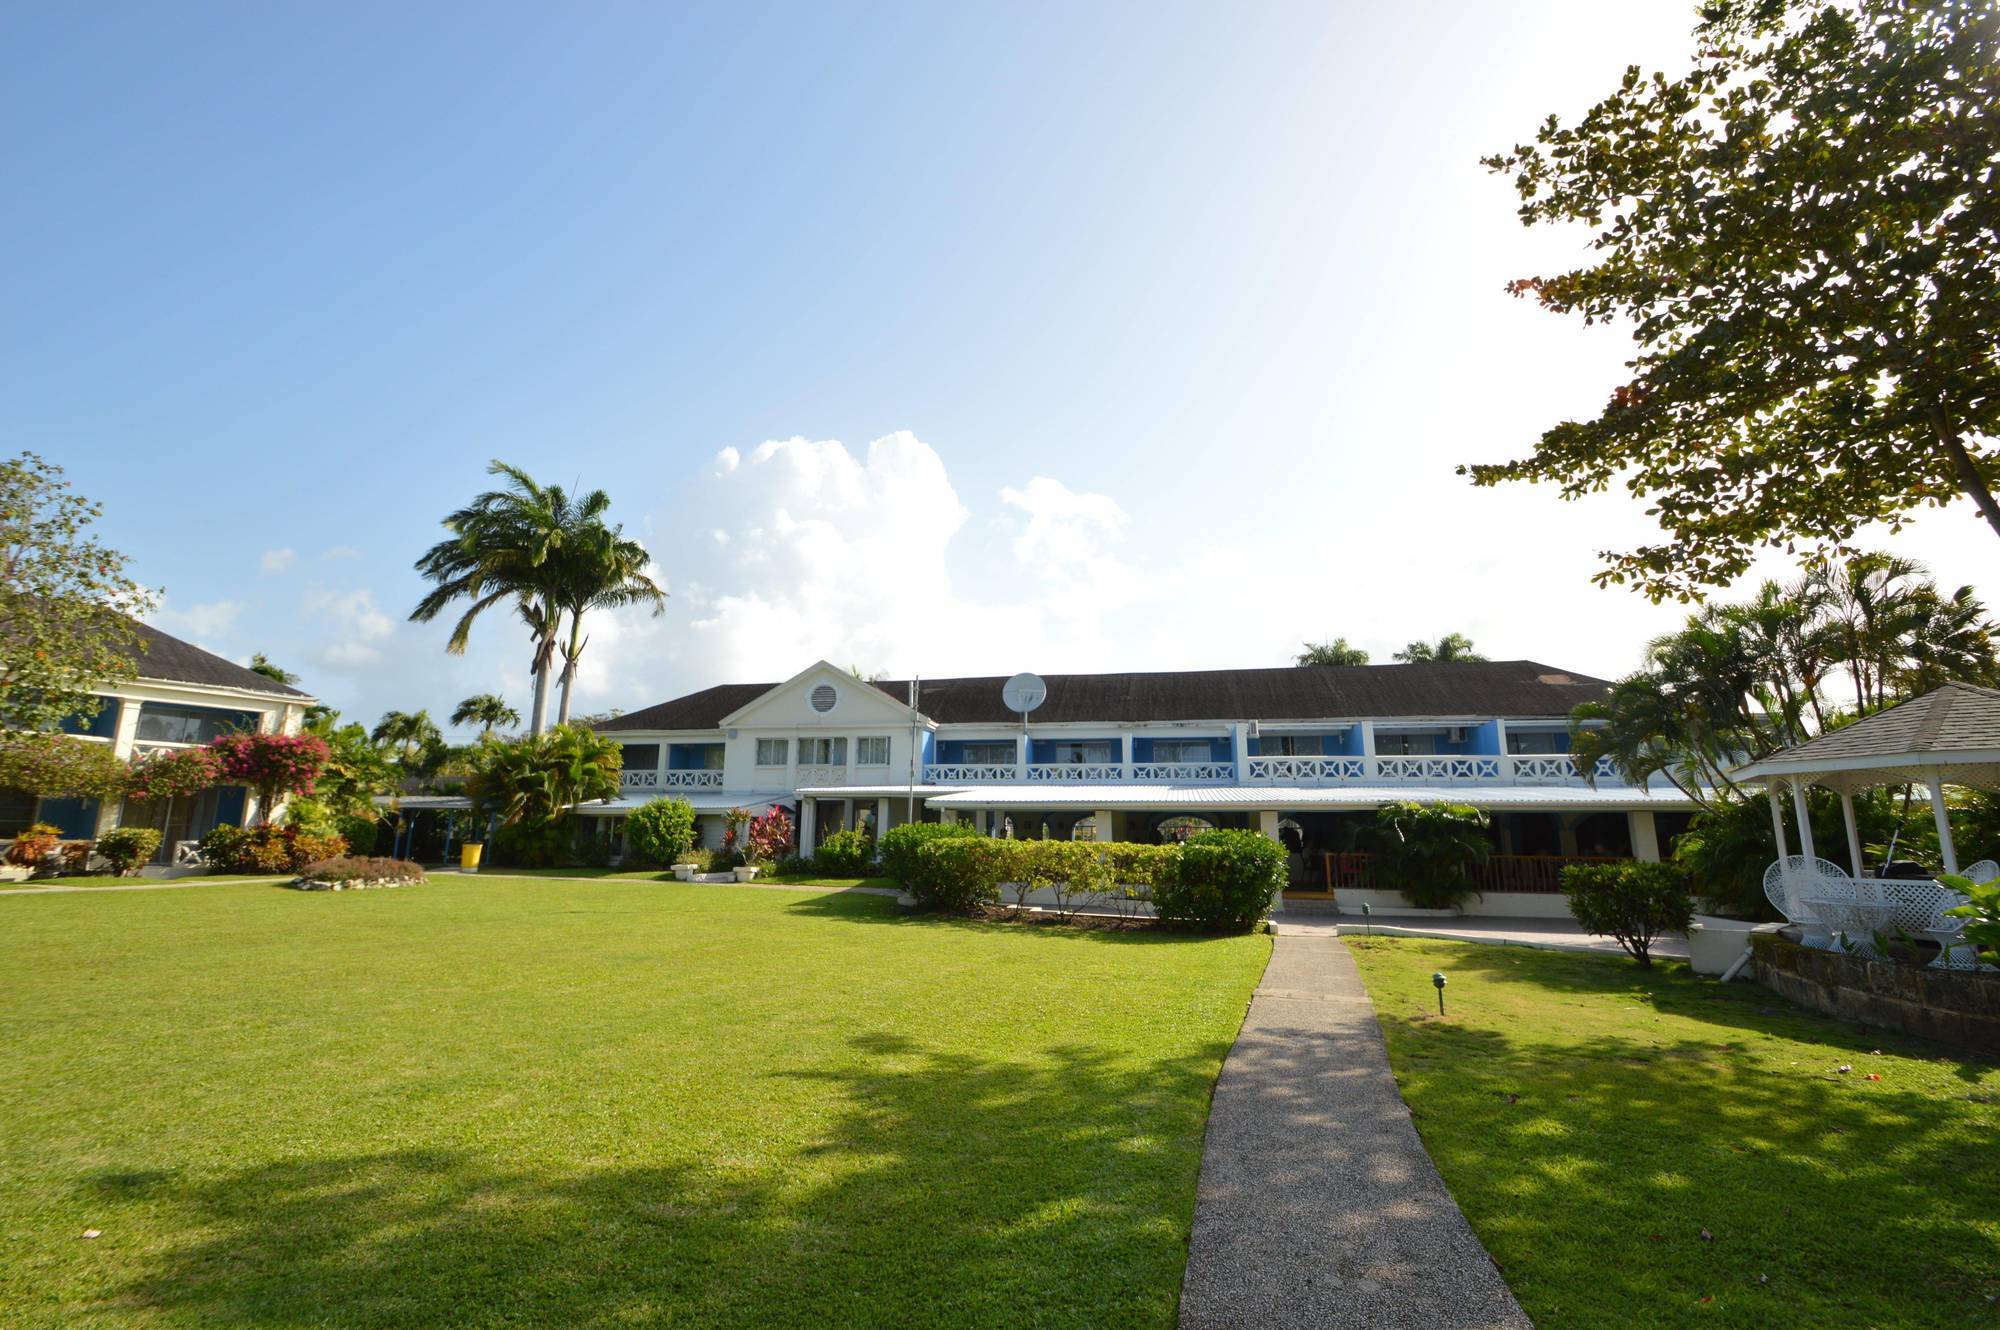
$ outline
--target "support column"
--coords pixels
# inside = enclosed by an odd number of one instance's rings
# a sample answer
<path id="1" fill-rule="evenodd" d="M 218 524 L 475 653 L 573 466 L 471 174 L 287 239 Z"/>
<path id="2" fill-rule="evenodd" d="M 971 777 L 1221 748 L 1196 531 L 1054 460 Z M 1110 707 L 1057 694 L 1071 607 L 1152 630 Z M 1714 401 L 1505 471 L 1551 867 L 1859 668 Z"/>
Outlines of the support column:
<path id="1" fill-rule="evenodd" d="M 1279 840 L 1279 812 L 1273 808 L 1256 812 L 1256 823 L 1259 833 L 1274 841 Z"/>
<path id="2" fill-rule="evenodd" d="M 1558 813 L 1558 849 L 1560 854 L 1566 857 L 1576 857 L 1578 853 L 1575 816 L 1568 813 Z"/>
<path id="3" fill-rule="evenodd" d="M 1767 792 L 1774 831 L 1776 858 L 1781 861 L 1788 856 L 1787 842 L 1779 793 L 1780 782 L 1774 779 L 1767 783 Z"/>
<path id="4" fill-rule="evenodd" d="M 942 824 L 947 825 L 957 824 L 959 817 L 958 809 L 948 807 L 940 810 L 940 820 Z"/>
<path id="5" fill-rule="evenodd" d="M 1650 810 L 1633 810 L 1628 813 L 1630 835 L 1635 859 L 1642 862 L 1657 863 L 1661 861 L 1661 855 L 1654 815 Z"/>
<path id="6" fill-rule="evenodd" d="M 1096 810 L 1093 815 L 1095 831 L 1094 840 L 1099 843 L 1108 843 L 1114 839 L 1113 813 L 1109 810 Z"/>
<path id="7" fill-rule="evenodd" d="M 1863 876 L 1864 868 L 1863 854 L 1858 834 L 1857 819 L 1851 792 L 1843 788 L 1840 794 L 1847 845 L 1850 857 L 1852 875 L 1858 880 Z"/>
<path id="8" fill-rule="evenodd" d="M 1237 784 L 1241 784 L 1245 781 L 1248 771 L 1248 725 L 1244 723 L 1236 723 L 1232 728 L 1232 746 L 1234 779 Z"/>
<path id="9" fill-rule="evenodd" d="M 1804 783 L 1795 778 L 1791 783 L 1792 800 L 1801 843 L 1801 853 L 1808 859 L 1814 858 L 1816 854 L 1809 817 L 1809 808 L 1806 797 Z"/>
<path id="10" fill-rule="evenodd" d="M 1955 874 L 1959 869 L 1949 823 L 1947 808 L 1943 794 L 1941 773 L 1934 772 L 1929 775 L 1930 796 L 1939 839 L 1940 848 L 1945 872 Z"/>
<path id="11" fill-rule="evenodd" d="M 878 842 L 880 837 L 888 828 L 889 801 L 887 797 L 881 797 L 876 800 L 875 819 L 875 836 Z"/>
<path id="12" fill-rule="evenodd" d="M 816 801 L 810 798 L 802 797 L 800 801 L 800 810 L 798 832 L 799 853 L 803 856 L 810 856 L 814 851 L 816 844 Z"/>

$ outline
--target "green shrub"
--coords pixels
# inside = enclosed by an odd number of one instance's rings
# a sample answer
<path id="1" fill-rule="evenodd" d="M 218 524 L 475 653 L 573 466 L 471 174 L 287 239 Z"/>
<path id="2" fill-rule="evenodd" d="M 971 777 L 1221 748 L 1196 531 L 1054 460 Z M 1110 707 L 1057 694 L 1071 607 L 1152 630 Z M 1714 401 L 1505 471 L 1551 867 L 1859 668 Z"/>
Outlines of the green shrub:
<path id="1" fill-rule="evenodd" d="M 107 861 L 113 873 L 120 876 L 127 875 L 149 860 L 160 846 L 161 832 L 154 828 L 139 826 L 123 826 L 106 831 L 96 842 L 96 852 Z"/>
<path id="2" fill-rule="evenodd" d="M 1948 910 L 1949 915 L 1968 920 L 1963 926 L 1963 940 L 1975 949 L 1984 964 L 2000 966 L 2000 883 L 1975 883 L 1961 875 L 1943 875 L 1938 881 L 1968 897 L 1968 903 Z"/>
<path id="3" fill-rule="evenodd" d="M 23 828 L 15 837 L 6 854 L 6 861 L 20 867 L 39 868 L 46 857 L 56 851 L 61 842 L 61 830 L 53 825 L 36 823 Z"/>
<path id="4" fill-rule="evenodd" d="M 1572 914 L 1588 933 L 1611 936 L 1646 969 L 1651 967 L 1650 948 L 1656 937 L 1665 932 L 1685 932 L 1691 921 L 1693 909 L 1686 870 L 1678 864 L 1631 862 L 1570 865 L 1561 872 L 1562 889 Z"/>
<path id="5" fill-rule="evenodd" d="M 1000 889 L 1012 861 L 1012 843 L 979 836 L 934 838 L 918 847 L 916 872 L 904 887 L 927 907 L 967 913 L 1000 902 Z"/>
<path id="6" fill-rule="evenodd" d="M 425 881 L 425 873 L 421 866 L 413 862 L 385 857 L 341 856 L 313 863 L 301 870 L 298 885 L 313 885 L 324 884 L 335 889 L 417 884 Z"/>
<path id="7" fill-rule="evenodd" d="M 1161 867 L 1171 858 L 1173 847 L 1165 845 L 1115 842 L 1094 847 L 1099 851 L 1114 882 L 1118 885 L 1137 888 L 1151 888 Z"/>
<path id="8" fill-rule="evenodd" d="M 1281 844 L 1253 831 L 1210 830 L 1191 837 L 1158 866 L 1153 891 L 1155 909 L 1162 920 L 1210 931 L 1244 931 L 1254 927 L 1266 914 L 1286 880 L 1286 854 Z"/>
<path id="9" fill-rule="evenodd" d="M 1032 890 L 1047 890 L 1052 898 L 1050 908 L 1060 917 L 1066 919 L 1108 893 L 1111 885 L 1111 874 L 1095 843 L 1050 840 L 1017 842 L 1011 865 L 1023 895 Z"/>
<path id="10" fill-rule="evenodd" d="M 1372 855 L 1371 867 L 1378 885 L 1399 892 L 1416 907 L 1430 909 L 1452 909 L 1475 892 L 1470 870 L 1484 862 L 1492 850 L 1486 835 L 1488 819 L 1482 811 L 1467 805 L 1424 805 L 1402 801 L 1378 808 L 1374 823 L 1363 828 L 1363 840 Z"/>
<path id="11" fill-rule="evenodd" d="M 877 849 L 883 875 L 907 886 L 916 874 L 918 850 L 924 845 L 943 838 L 970 837 L 976 838 L 981 834 L 969 823 L 908 823 L 888 829 L 880 838 Z"/>
<path id="12" fill-rule="evenodd" d="M 212 828 L 199 842 L 204 863 L 215 873 L 270 874 L 298 873 L 308 864 L 345 855 L 349 846 L 341 836 L 304 834 L 294 828 L 265 825 L 249 830 L 224 824 Z"/>
<path id="13" fill-rule="evenodd" d="M 835 833 L 824 838 L 815 849 L 813 860 L 815 871 L 833 877 L 854 877 L 864 875 L 872 856 L 872 847 L 867 836 L 858 831 L 849 830 Z"/>
<path id="14" fill-rule="evenodd" d="M 496 864 L 517 867 L 550 867 L 559 864 L 570 847 L 570 834 L 566 817 L 542 818 L 500 824 L 495 830 L 491 851 Z"/>
<path id="15" fill-rule="evenodd" d="M 636 810 L 626 819 L 625 828 L 628 856 L 644 866 L 666 866 L 674 863 L 695 845 L 695 812 L 687 800 L 679 798 L 654 798 Z"/>
<path id="16" fill-rule="evenodd" d="M 693 867 L 697 873 L 711 872 L 715 857 L 714 853 L 706 848 L 697 846 L 683 851 L 676 855 L 673 862 L 675 866 L 686 865 Z"/>

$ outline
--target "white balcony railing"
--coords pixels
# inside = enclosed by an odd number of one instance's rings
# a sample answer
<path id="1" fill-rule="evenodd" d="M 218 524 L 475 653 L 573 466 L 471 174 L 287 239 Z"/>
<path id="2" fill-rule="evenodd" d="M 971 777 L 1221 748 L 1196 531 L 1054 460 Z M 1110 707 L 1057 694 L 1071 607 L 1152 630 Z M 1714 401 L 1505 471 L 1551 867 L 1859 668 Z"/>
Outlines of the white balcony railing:
<path id="1" fill-rule="evenodd" d="M 848 768 L 844 766 L 800 764 L 796 769 L 795 788 L 839 787 L 849 784 Z"/>
<path id="2" fill-rule="evenodd" d="M 719 769 L 691 769 L 687 770 L 670 770 L 664 774 L 664 784 L 667 788 L 686 789 L 721 789 L 723 785 L 723 772 Z"/>
<path id="3" fill-rule="evenodd" d="M 1364 780 L 1367 774 L 1367 759 L 1358 757 L 1320 756 L 1258 756 L 1247 759 L 1247 775 L 1252 782 L 1314 784 L 1322 784 Z"/>
<path id="4" fill-rule="evenodd" d="M 1134 764 L 1131 778 L 1137 781 L 1203 782 L 1232 781 L 1237 777 L 1234 763 L 1152 763 Z"/>
<path id="5" fill-rule="evenodd" d="M 1019 769 L 1014 763 L 1000 764 L 939 764 L 928 766 L 925 770 L 926 782 L 934 784 L 979 783 L 1014 780 L 1019 778 Z"/>
<path id="6" fill-rule="evenodd" d="M 620 791 L 638 791 L 653 790 L 659 788 L 659 773 L 654 770 L 624 770 L 620 776 Z"/>
<path id="7" fill-rule="evenodd" d="M 1497 757 L 1425 755 L 1421 756 L 1382 756 L 1374 759 L 1377 779 L 1386 782 L 1435 783 L 1494 783 L 1501 778 L 1502 759 Z"/>

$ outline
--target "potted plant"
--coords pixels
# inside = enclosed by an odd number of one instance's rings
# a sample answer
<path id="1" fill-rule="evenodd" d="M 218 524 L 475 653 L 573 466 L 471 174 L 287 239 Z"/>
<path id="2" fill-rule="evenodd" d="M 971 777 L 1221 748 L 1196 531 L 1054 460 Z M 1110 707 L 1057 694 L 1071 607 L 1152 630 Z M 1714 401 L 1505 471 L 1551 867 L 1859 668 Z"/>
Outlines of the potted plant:
<path id="1" fill-rule="evenodd" d="M 671 869 L 675 878 L 683 882 L 692 882 L 697 875 L 709 870 L 711 856 L 707 850 L 699 848 L 683 851 L 674 858 Z"/>
<path id="2" fill-rule="evenodd" d="M 23 828 L 16 836 L 5 857 L 7 865 L 18 872 L 9 874 L 9 878 L 23 879 L 42 869 L 46 860 L 57 850 L 61 843 L 61 830 L 53 825 L 38 823 Z"/>

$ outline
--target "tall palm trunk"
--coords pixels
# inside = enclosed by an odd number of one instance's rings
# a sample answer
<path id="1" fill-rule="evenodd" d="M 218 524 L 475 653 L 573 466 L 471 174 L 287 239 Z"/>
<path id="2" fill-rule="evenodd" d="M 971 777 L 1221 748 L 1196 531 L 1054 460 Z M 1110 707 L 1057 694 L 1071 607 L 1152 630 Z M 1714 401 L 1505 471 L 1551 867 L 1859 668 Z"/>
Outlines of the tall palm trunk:
<path id="1" fill-rule="evenodd" d="M 572 691 L 578 668 L 578 663 L 583 645 L 581 634 L 582 611 L 578 609 L 571 612 L 569 642 L 562 652 L 564 659 L 559 707 L 558 724 L 568 724 L 571 712 Z"/>

